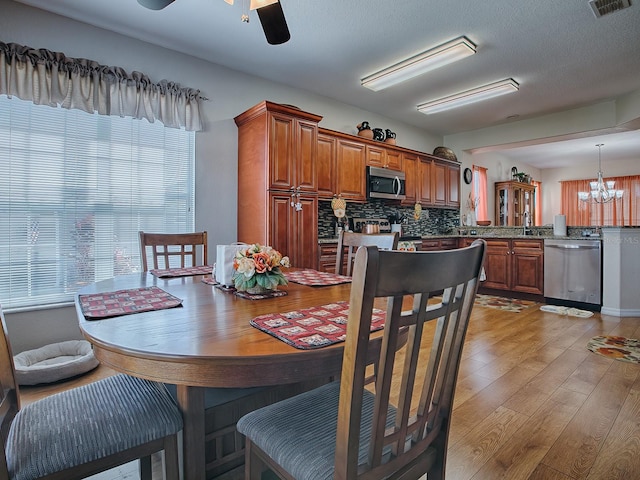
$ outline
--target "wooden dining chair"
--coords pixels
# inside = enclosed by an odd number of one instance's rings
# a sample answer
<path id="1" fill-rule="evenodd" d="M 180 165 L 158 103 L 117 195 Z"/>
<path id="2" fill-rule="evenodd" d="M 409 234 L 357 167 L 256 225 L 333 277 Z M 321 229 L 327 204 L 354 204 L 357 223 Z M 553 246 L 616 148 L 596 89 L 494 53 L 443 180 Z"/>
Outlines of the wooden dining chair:
<path id="1" fill-rule="evenodd" d="M 151 247 L 153 262 L 153 268 L 157 269 L 161 268 L 166 269 L 179 266 L 170 263 L 170 259 L 178 257 L 180 260 L 179 268 L 202 265 L 207 265 L 208 260 L 207 249 L 207 232 L 181 233 L 172 234 L 158 233 L 150 233 L 139 231 L 139 238 L 142 268 L 144 272 L 148 271 L 147 247 Z M 202 252 L 201 254 L 201 263 L 198 263 L 198 246 Z M 159 264 L 158 258 L 163 258 L 163 265 Z M 188 258 L 190 263 L 184 262 Z"/>
<path id="2" fill-rule="evenodd" d="M 57 479 L 62 480 L 78 480 L 140 458 L 140 479 L 147 480 L 152 478 L 151 457 L 153 453 L 164 451 L 164 479 L 179 479 L 177 434 L 182 428 L 182 416 L 178 408 L 162 385 L 127 375 L 116 375 L 79 387 L 49 396 L 21 408 L 18 385 L 15 376 L 15 368 L 4 316 L 0 307 L 2 330 L 0 337 L 0 434 L 2 441 L 0 460 L 0 479 L 7 480 Z"/>
<path id="3" fill-rule="evenodd" d="M 393 250 L 397 248 L 399 237 L 398 232 L 374 234 L 368 234 L 340 231 L 338 238 L 335 274 L 351 276 L 352 268 L 357 250 L 360 246 L 376 246 L 380 249 Z"/>
<path id="4" fill-rule="evenodd" d="M 463 345 L 484 256 L 485 242 L 480 238 L 469 247 L 446 251 L 420 252 L 383 251 L 371 246 L 359 249 L 355 261 L 341 379 L 313 390 L 252 412 L 242 417 L 236 426 L 246 437 L 245 479 L 259 479 L 263 470 L 270 469 L 283 479 L 417 479 L 426 474 L 429 480 L 444 479 L 448 436 L 450 426 L 454 393 Z M 373 302 L 382 309 L 381 300 L 386 306 L 386 318 L 374 394 L 364 384 Z M 440 302 L 430 299 L 429 292 L 445 290 Z M 406 346 L 398 352 L 404 328 L 409 330 Z"/>

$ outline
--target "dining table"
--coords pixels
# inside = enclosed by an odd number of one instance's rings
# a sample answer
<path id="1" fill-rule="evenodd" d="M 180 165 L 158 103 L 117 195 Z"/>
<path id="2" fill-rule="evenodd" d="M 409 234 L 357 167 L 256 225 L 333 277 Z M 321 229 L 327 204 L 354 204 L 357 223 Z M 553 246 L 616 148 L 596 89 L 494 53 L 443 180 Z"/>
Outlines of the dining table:
<path id="1" fill-rule="evenodd" d="M 205 413 L 204 392 L 207 387 L 240 388 L 283 385 L 340 374 L 344 341 L 319 348 L 304 349 L 296 348 L 250 324 L 251 320 L 260 315 L 291 311 L 349 300 L 351 283 L 322 286 L 309 286 L 291 282 L 278 288 L 287 295 L 260 299 L 241 298 L 232 291 L 205 282 L 207 276 L 197 275 L 164 278 L 144 272 L 118 276 L 81 287 L 76 296 L 76 309 L 81 332 L 93 346 L 95 355 L 101 363 L 119 372 L 155 381 L 176 385 L 178 404 L 183 416 L 183 473 L 186 480 L 205 480 Z M 180 306 L 96 319 L 87 316 L 80 303 L 80 297 L 99 293 L 123 291 L 147 287 L 157 287 L 181 300 Z M 381 331 L 371 334 L 369 361 L 375 361 L 381 347 Z"/>

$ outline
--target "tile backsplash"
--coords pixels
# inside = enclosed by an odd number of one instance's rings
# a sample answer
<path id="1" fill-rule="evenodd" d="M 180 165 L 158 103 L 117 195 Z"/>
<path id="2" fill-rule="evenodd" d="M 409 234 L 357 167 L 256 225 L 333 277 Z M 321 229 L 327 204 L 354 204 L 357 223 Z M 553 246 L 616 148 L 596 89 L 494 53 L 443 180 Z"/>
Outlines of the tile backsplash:
<path id="1" fill-rule="evenodd" d="M 364 204 L 347 202 L 346 214 L 348 218 L 387 218 L 397 212 L 405 217 L 403 224 L 403 235 L 412 236 L 433 235 L 453 233 L 457 233 L 456 229 L 460 224 L 460 214 L 458 210 L 430 208 L 423 208 L 420 219 L 416 221 L 413 217 L 414 207 L 396 206 L 384 200 L 370 200 Z M 333 213 L 330 201 L 320 200 L 318 211 L 318 238 L 335 238 L 335 228 L 336 218 Z"/>

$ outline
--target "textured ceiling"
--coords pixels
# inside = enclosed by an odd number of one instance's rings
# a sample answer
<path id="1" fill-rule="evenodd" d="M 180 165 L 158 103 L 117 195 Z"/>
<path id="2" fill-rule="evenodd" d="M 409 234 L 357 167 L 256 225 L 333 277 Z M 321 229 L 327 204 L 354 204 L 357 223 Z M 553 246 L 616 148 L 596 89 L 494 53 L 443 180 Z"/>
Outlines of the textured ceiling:
<path id="1" fill-rule="evenodd" d="M 240 21 L 243 0 L 237 0 L 233 7 L 221 0 L 177 0 L 160 12 L 142 8 L 135 0 L 88 1 L 84 0 L 18 0 L 24 3 L 264 78 L 306 90 L 443 135 L 468 131 L 603 102 L 640 89 L 640 4 L 597 19 L 586 0 L 487 0 L 483 1 L 371 0 L 281 0 L 291 34 L 291 41 L 279 46 L 267 45 L 255 12 L 251 12 L 249 25 Z M 383 67 L 464 34 L 478 46 L 476 55 L 386 90 L 374 92 L 360 86 L 360 79 Z M 417 104 L 509 77 L 521 84 L 519 92 L 439 114 L 426 116 L 416 111 Z M 535 147 L 521 147 L 509 153 L 526 156 L 529 164 L 535 165 L 539 158 Z M 632 147 L 640 158 L 640 133 L 627 142 Z M 587 139 L 581 141 L 592 149 L 599 140 Z M 604 143 L 615 143 L 614 136 Z"/>

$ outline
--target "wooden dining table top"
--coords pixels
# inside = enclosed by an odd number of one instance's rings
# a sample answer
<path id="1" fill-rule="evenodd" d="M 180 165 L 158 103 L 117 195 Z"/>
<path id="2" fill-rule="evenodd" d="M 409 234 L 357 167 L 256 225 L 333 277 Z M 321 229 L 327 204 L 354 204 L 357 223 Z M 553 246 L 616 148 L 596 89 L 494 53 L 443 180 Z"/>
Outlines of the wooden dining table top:
<path id="1" fill-rule="evenodd" d="M 159 278 L 146 272 L 114 277 L 82 288 L 77 295 L 155 286 L 183 300 L 181 306 L 96 320 L 86 320 L 76 296 L 76 308 L 82 334 L 93 344 L 98 360 L 119 371 L 154 380 L 181 385 L 216 387 L 245 387 L 275 385 L 298 382 L 312 377 L 339 373 L 344 342 L 311 350 L 298 349 L 250 325 L 250 319 L 268 313 L 281 313 L 350 299 L 350 283 L 318 287 L 305 286 L 291 282 L 278 288 L 287 292 L 286 296 L 255 300 L 243 298 L 202 282 L 202 275 L 173 278 Z M 381 336 L 373 333 L 372 353 L 380 347 L 375 338 Z"/>

